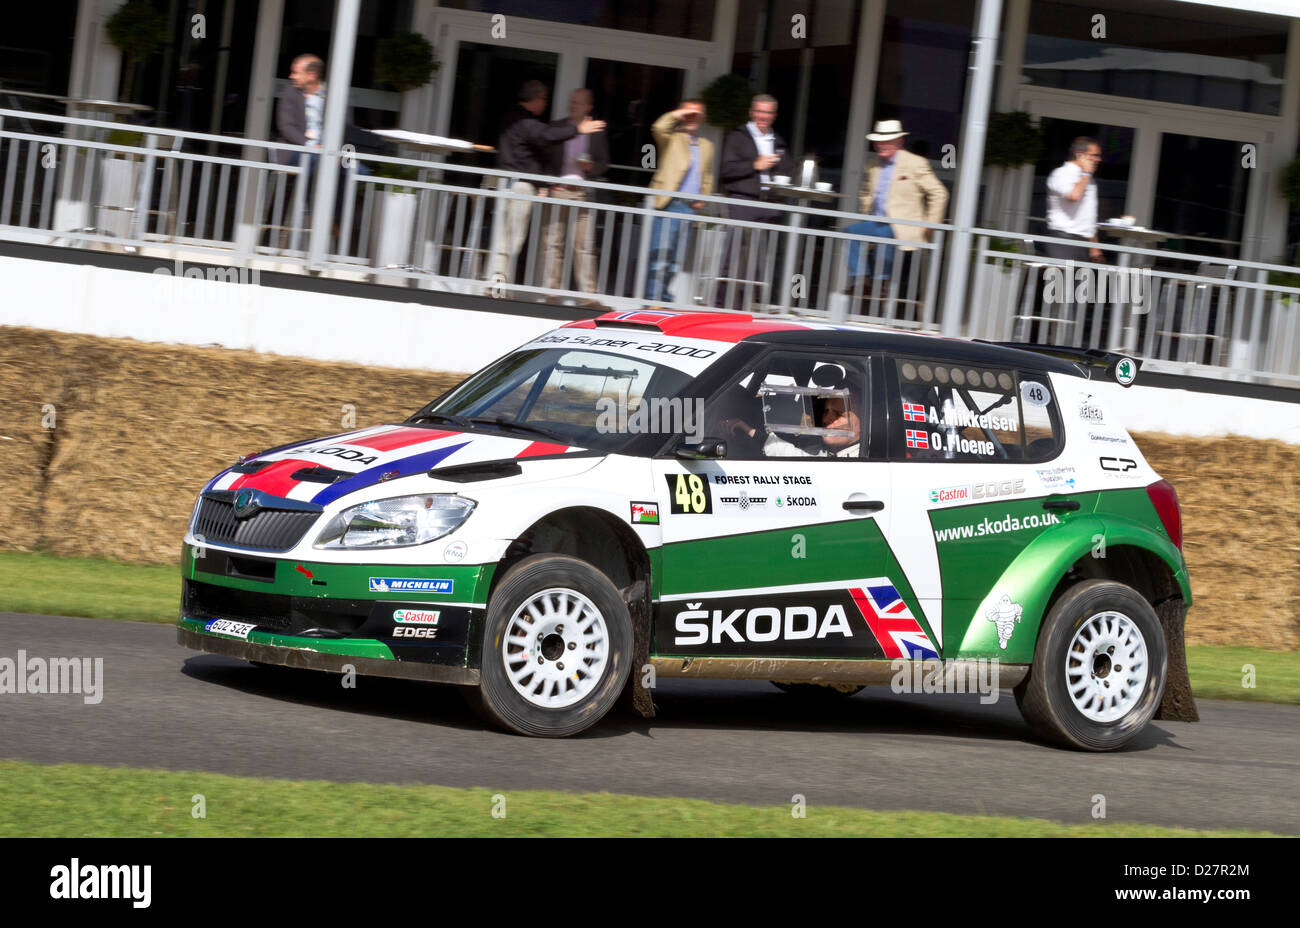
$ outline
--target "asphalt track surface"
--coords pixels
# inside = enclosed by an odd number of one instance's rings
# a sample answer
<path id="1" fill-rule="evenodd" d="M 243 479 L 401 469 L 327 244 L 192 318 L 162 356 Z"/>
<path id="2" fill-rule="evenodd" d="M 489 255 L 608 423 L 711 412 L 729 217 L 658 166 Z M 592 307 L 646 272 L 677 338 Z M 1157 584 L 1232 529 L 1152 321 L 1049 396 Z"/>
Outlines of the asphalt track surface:
<path id="1" fill-rule="evenodd" d="M 454 687 L 363 677 L 346 690 L 337 676 L 302 671 L 262 670 L 237 660 L 182 649 L 171 625 L 0 613 L 0 657 L 103 657 L 103 701 L 89 706 L 77 695 L 0 694 L 0 757 L 47 763 L 87 763 L 281 778 L 477 786 L 501 790 L 540 789 L 688 797 L 753 804 L 788 804 L 801 793 L 809 804 L 1037 817 L 1069 823 L 1092 822 L 1093 796 L 1104 794 L 1108 820 L 1200 828 L 1240 828 L 1300 835 L 1300 707 L 1200 700 L 1201 723 L 1154 722 L 1128 750 L 1103 756 L 1057 749 L 1034 740 L 1009 695 L 986 707 L 973 695 L 898 695 L 881 686 L 829 705 L 811 705 L 761 682 L 662 681 L 655 692 L 658 717 L 645 721 L 620 708 L 584 735 L 564 740 L 529 739 L 490 730 L 471 712 Z"/>

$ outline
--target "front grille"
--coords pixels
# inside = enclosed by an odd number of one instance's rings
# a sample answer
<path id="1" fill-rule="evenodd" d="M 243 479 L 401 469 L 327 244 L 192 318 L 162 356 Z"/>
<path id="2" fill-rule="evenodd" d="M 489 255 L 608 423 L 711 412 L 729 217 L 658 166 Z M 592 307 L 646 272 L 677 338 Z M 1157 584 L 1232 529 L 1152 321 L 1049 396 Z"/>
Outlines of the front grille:
<path id="1" fill-rule="evenodd" d="M 302 597 L 242 590 L 185 579 L 183 594 L 184 609 L 187 616 L 198 619 L 223 618 L 246 622 L 286 634 L 297 634 L 309 629 L 325 629 L 352 636 L 365 622 L 374 606 L 371 602 L 365 601 Z"/>
<path id="2" fill-rule="evenodd" d="M 201 499 L 194 532 L 203 540 L 215 544 L 228 544 L 241 547 L 277 551 L 287 550 L 297 544 L 318 518 L 319 512 L 315 511 L 263 508 L 242 519 L 236 517 L 233 502 L 206 495 Z"/>

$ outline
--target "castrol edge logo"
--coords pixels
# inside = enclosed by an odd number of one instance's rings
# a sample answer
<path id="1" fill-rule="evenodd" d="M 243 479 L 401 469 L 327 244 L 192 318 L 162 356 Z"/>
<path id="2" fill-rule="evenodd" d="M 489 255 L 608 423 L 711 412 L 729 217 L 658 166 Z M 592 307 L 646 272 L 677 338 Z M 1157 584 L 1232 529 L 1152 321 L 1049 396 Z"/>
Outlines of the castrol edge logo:
<path id="1" fill-rule="evenodd" d="M 439 620 L 439 611 L 411 609 L 398 609 L 393 612 L 393 620 L 398 623 L 407 624 L 437 625 Z"/>

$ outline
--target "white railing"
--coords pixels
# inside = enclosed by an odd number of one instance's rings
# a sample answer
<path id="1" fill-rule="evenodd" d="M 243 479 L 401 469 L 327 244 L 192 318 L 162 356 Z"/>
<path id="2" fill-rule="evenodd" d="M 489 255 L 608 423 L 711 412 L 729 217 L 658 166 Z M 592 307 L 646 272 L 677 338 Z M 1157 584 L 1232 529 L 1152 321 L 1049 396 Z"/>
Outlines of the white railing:
<path id="1" fill-rule="evenodd" d="M 1103 262 L 1055 259 L 1045 254 L 1048 245 L 1079 246 L 1079 241 L 976 228 L 972 296 L 962 330 L 971 337 L 1111 350 L 1143 358 L 1146 369 L 1236 379 L 1243 378 L 1298 385 L 1300 378 L 1300 269 L 1286 266 L 1115 245 L 1086 243 L 1102 252 Z M 1277 281 L 1284 274 L 1290 283 Z"/>
<path id="2" fill-rule="evenodd" d="M 243 264 L 260 255 L 304 254 L 307 185 L 296 182 L 306 170 L 313 151 L 304 147 L 206 134 L 0 109 L 0 235 L 17 240 L 130 251 L 160 245 L 187 247 Z M 115 132 L 141 137 L 138 145 L 108 141 Z M 275 163 L 276 152 L 285 152 L 292 164 Z"/>
<path id="3" fill-rule="evenodd" d="M 957 332 L 970 337 L 1119 350 L 1145 359 L 1149 369 L 1300 385 L 1300 289 L 1276 278 L 1296 268 L 1102 244 L 1110 270 L 1046 257 L 1045 246 L 1078 242 L 977 228 L 969 256 L 945 254 L 952 226 L 890 220 L 926 230 L 923 241 L 907 242 L 844 231 L 869 216 L 775 200 L 754 204 L 781 216 L 780 222 L 747 222 L 727 214 L 738 201 L 601 182 L 577 182 L 546 197 L 535 191 L 556 179 L 444 162 L 350 152 L 343 156 L 333 214 L 312 222 L 314 149 L 276 143 L 0 109 L 0 238 L 363 278 L 387 284 L 523 299 L 629 307 L 651 304 L 683 308 L 728 308 L 938 332 L 939 285 L 946 260 L 973 260 L 969 300 Z M 108 141 L 113 130 L 140 133 L 139 144 Z M 313 263 L 307 242 L 314 235 L 328 242 Z M 672 209 L 679 202 L 700 203 L 698 212 Z"/>

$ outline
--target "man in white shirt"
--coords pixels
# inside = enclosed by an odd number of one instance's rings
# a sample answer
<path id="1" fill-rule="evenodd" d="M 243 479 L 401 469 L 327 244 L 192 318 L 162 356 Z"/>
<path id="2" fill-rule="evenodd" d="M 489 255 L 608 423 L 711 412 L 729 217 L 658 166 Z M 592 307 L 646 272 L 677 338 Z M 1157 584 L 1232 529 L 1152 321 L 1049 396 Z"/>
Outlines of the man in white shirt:
<path id="1" fill-rule="evenodd" d="M 1101 161 L 1101 146 L 1094 137 L 1078 137 L 1071 145 L 1071 159 L 1053 171 L 1047 181 L 1047 214 L 1048 234 L 1055 237 L 1072 239 L 1081 242 L 1097 242 L 1097 196 L 1094 174 Z M 1060 260 L 1090 260 L 1100 263 L 1103 259 L 1101 250 L 1080 245 L 1049 244 L 1045 245 L 1048 256 Z"/>

